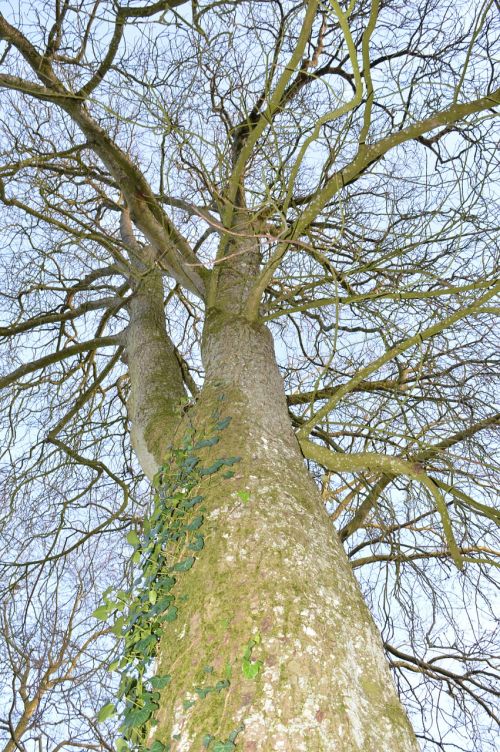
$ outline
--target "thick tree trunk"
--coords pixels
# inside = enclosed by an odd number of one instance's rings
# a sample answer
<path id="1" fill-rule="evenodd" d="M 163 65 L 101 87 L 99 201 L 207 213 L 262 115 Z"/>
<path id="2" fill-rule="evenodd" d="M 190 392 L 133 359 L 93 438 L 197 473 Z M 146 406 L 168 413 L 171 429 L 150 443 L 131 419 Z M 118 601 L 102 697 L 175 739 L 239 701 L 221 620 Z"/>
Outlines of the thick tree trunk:
<path id="1" fill-rule="evenodd" d="M 320 495 L 308 473 L 292 427 L 270 333 L 262 323 L 244 318 L 244 307 L 260 264 L 258 245 L 251 238 L 237 245 L 231 240 L 225 249 L 226 262 L 216 269 L 209 292 L 202 348 L 206 377 L 198 402 L 180 422 L 175 410 L 183 391 L 180 370 L 165 329 L 161 282 L 152 268 L 142 279 L 131 305 L 127 347 L 132 388 L 129 407 L 133 438 L 140 461 L 149 477 L 164 460 L 158 498 L 172 497 L 169 543 L 160 556 L 162 573 L 167 566 L 168 612 L 160 633 L 155 674 L 170 682 L 161 688 L 157 725 L 151 724 L 147 745 L 176 752 L 227 752 L 240 749 L 249 752 L 417 752 L 415 737 L 396 695 L 376 627 L 363 600 L 341 544 L 323 508 Z M 234 222 L 239 232 L 252 234 L 243 210 Z M 156 535 L 164 533 L 155 520 Z M 165 553 L 173 544 L 173 555 Z"/>
<path id="2" fill-rule="evenodd" d="M 365 604 L 340 543 L 324 511 L 318 491 L 307 472 L 288 415 L 283 386 L 275 359 L 271 336 L 263 324 L 247 322 L 236 314 L 212 310 L 207 316 L 203 347 L 206 381 L 197 404 L 189 417 L 198 438 L 212 435 L 214 421 L 231 417 L 229 424 L 218 431 L 219 443 L 199 449 L 198 471 L 219 459 L 241 457 L 232 465 L 233 477 L 224 477 L 224 470 L 203 474 L 194 492 L 204 496 L 201 507 L 204 544 L 189 571 L 179 572 L 174 589 L 178 609 L 177 620 L 166 625 L 159 647 L 156 673 L 173 677 L 162 691 L 158 723 L 148 738 L 171 744 L 172 752 L 233 749 L 260 752 L 286 751 L 331 752 L 416 752 L 418 745 L 394 689 L 377 630 Z"/>

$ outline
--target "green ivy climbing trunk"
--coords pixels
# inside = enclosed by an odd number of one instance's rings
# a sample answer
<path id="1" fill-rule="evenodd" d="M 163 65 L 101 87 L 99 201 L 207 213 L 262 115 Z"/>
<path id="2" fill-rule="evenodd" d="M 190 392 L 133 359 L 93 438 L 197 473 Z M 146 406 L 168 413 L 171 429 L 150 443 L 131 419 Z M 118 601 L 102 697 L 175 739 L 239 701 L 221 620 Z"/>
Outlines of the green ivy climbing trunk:
<path id="1" fill-rule="evenodd" d="M 170 529 L 160 558 L 167 584 L 167 615 L 155 637 L 156 724 L 149 719 L 145 734 L 145 747 L 176 752 L 227 752 L 240 749 L 249 752 L 416 752 L 418 745 L 394 689 L 375 625 L 365 605 L 341 545 L 325 513 L 318 492 L 307 471 L 289 420 L 282 380 L 276 364 L 271 336 L 262 323 L 249 323 L 235 311 L 210 310 L 207 316 L 202 349 L 207 378 L 197 403 L 184 418 L 174 441 L 181 449 L 165 459 L 157 499 L 164 498 Z"/>

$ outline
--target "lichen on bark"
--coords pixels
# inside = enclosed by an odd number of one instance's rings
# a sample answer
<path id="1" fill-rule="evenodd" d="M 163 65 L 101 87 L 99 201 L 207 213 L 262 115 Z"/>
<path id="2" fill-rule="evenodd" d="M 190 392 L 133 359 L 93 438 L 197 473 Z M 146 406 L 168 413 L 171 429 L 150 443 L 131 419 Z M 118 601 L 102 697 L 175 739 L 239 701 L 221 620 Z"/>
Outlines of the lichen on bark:
<path id="1" fill-rule="evenodd" d="M 288 416 L 282 381 L 276 363 L 271 336 L 263 324 L 215 310 L 207 313 L 203 354 L 207 380 L 188 418 L 195 431 L 204 432 L 218 405 L 231 420 L 216 445 L 203 448 L 200 453 L 202 465 L 224 456 L 241 456 L 233 476 L 225 479 L 216 473 L 201 478 L 196 493 L 203 495 L 204 547 L 194 564 L 176 584 L 177 619 L 166 627 L 159 643 L 156 672 L 173 676 L 171 682 L 161 692 L 161 706 L 149 740 L 171 745 L 172 752 L 218 748 L 222 749 L 263 750 L 373 752 L 388 748 L 396 752 L 414 752 L 418 746 L 395 692 L 380 640 L 339 541 L 325 513 L 317 490 L 307 471 Z M 243 659 L 250 640 L 254 643 L 251 659 L 262 666 L 251 679 L 243 670 Z M 220 691 L 203 691 L 219 683 Z"/>

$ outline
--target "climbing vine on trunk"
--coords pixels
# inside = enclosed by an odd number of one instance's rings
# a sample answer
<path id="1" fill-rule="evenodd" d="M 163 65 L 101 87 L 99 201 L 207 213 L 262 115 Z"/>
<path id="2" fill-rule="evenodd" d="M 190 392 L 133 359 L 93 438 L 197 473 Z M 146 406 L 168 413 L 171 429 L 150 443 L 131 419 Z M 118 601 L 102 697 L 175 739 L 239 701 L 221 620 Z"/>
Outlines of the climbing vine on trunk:
<path id="1" fill-rule="evenodd" d="M 132 562 L 140 571 L 130 591 L 108 589 L 103 595 L 104 604 L 95 610 L 93 616 L 103 620 L 114 619 L 112 631 L 120 639 L 121 655 L 109 667 L 121 675 L 116 702 L 110 702 L 101 708 L 98 718 L 102 722 L 115 715 L 121 716 L 120 737 L 116 743 L 117 752 L 168 752 L 171 740 L 154 739 L 156 722 L 153 716 L 159 707 L 161 692 L 171 682 L 172 674 L 156 675 L 155 671 L 158 643 L 169 623 L 174 622 L 183 603 L 188 597 L 182 590 L 182 575 L 195 565 L 205 546 L 203 494 L 199 492 L 201 481 L 220 472 L 224 480 L 234 476 L 233 466 L 239 461 L 239 457 L 219 457 L 206 466 L 201 466 L 201 450 L 219 443 L 219 434 L 230 424 L 231 416 L 221 417 L 220 408 L 212 410 L 210 427 L 205 431 L 198 431 L 191 425 L 186 432 L 179 447 L 171 449 L 169 457 L 160 468 L 154 480 L 155 489 L 152 514 L 144 523 L 141 537 L 133 530 L 127 536 L 128 543 L 134 547 Z M 230 686 L 230 667 L 224 677 L 194 688 L 196 700 L 185 698 L 184 705 L 186 710 L 212 692 L 220 693 Z M 235 747 L 235 740 L 242 727 L 238 726 L 225 740 L 217 740 L 210 734 L 205 734 L 204 747 L 214 752 L 228 752 Z M 251 647 L 257 643 L 253 640 L 246 649 L 244 660 L 254 673 L 260 662 L 250 662 Z M 206 679 L 212 679 L 213 667 L 206 666 Z M 218 399 L 224 402 L 224 393 Z"/>

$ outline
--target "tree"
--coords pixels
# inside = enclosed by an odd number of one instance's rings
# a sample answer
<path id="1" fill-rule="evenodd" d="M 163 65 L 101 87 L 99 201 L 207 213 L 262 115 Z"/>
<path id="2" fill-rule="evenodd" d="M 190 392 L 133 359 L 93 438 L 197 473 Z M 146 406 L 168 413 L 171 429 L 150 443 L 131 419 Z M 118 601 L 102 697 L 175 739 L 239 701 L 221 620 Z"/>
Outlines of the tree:
<path id="1" fill-rule="evenodd" d="M 55 0 L 0 16 L 3 112 L 0 198 L 4 205 L 4 375 L 4 561 L 6 609 L 19 632 L 4 626 L 11 704 L 2 721 L 7 750 L 41 748 L 188 750 L 417 750 L 419 745 L 394 688 L 384 648 L 410 713 L 430 693 L 429 715 L 411 719 L 425 749 L 468 744 L 442 730 L 445 717 L 466 722 L 477 749 L 489 747 L 488 723 L 495 722 L 489 591 L 498 562 L 492 430 L 499 423 L 493 396 L 496 277 L 494 195 L 495 48 L 494 4 L 380 1 L 283 3 L 277 0 L 199 4 L 168 0 L 147 4 Z M 466 625 L 455 615 L 472 591 L 482 619 Z M 122 641 L 111 667 L 118 681 L 101 678 L 112 633 Z M 46 628 L 51 649 L 33 663 L 28 646 Z M 69 720 L 62 735 L 53 727 L 57 712 Z M 366 601 L 384 630 L 382 643 Z"/>

